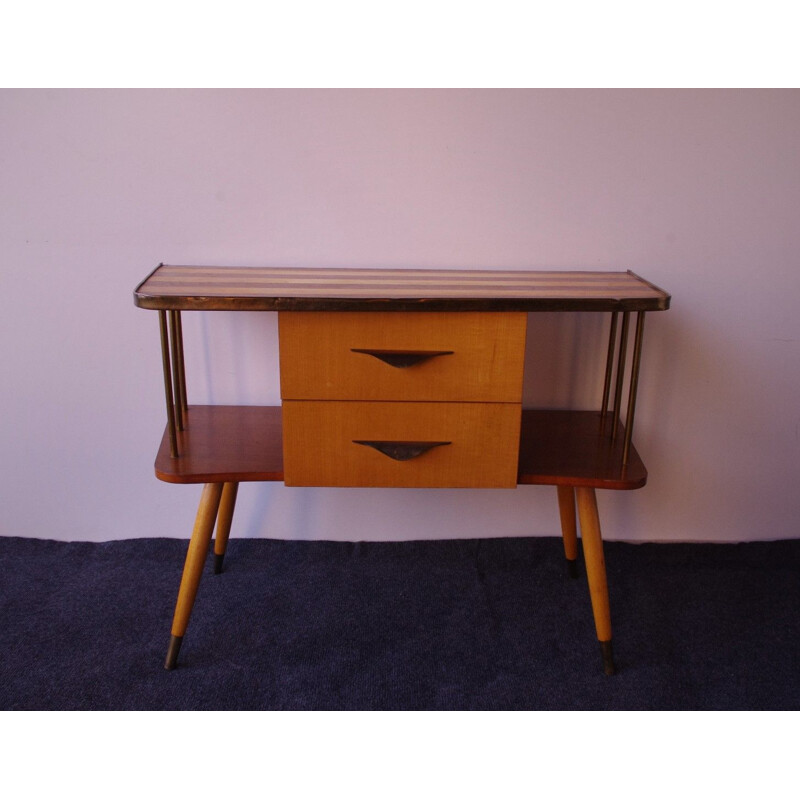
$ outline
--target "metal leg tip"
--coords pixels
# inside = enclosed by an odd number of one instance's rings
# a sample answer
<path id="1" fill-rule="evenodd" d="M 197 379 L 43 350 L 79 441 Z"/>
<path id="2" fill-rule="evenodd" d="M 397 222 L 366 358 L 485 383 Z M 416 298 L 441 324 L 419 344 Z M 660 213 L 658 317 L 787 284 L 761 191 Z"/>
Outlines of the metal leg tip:
<path id="1" fill-rule="evenodd" d="M 603 661 L 604 671 L 605 675 L 613 675 L 616 673 L 616 669 L 613 656 L 612 643 L 611 641 L 601 641 L 600 643 Z"/>
<path id="2" fill-rule="evenodd" d="M 214 554 L 214 574 L 221 574 L 223 570 L 222 568 L 223 566 L 224 554 L 220 555 L 218 554 Z"/>
<path id="3" fill-rule="evenodd" d="M 176 667 L 178 655 L 182 644 L 183 637 L 172 635 L 170 641 L 164 666 L 166 670 L 172 670 Z"/>
<path id="4" fill-rule="evenodd" d="M 577 559 L 567 559 L 567 568 L 568 576 L 572 579 L 577 579 L 579 576 L 578 572 Z"/>

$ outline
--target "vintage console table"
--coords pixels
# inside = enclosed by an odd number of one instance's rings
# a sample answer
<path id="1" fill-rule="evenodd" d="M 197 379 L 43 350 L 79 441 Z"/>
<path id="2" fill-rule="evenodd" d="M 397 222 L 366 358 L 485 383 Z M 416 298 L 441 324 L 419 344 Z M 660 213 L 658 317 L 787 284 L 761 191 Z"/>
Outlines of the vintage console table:
<path id="1" fill-rule="evenodd" d="M 167 424 L 155 464 L 156 477 L 168 482 L 204 484 L 179 590 L 165 666 L 174 669 L 216 524 L 214 572 L 220 573 L 240 481 L 283 481 L 290 486 L 450 487 L 514 487 L 521 483 L 557 486 L 564 549 L 571 575 L 576 575 L 577 529 L 579 520 L 593 614 L 606 674 L 614 674 L 609 603 L 595 489 L 629 490 L 644 486 L 648 473 L 631 441 L 646 312 L 668 309 L 670 295 L 631 272 L 597 272 L 193 267 L 160 265 L 135 289 L 135 305 L 159 311 Z M 281 407 L 189 406 L 186 392 L 181 311 L 278 311 Z M 608 312 L 610 319 L 602 397 L 597 411 L 522 409 L 522 382 L 528 312 Z M 631 314 L 637 315 L 631 360 L 626 369 Z M 620 418 L 627 385 L 625 426 Z"/>

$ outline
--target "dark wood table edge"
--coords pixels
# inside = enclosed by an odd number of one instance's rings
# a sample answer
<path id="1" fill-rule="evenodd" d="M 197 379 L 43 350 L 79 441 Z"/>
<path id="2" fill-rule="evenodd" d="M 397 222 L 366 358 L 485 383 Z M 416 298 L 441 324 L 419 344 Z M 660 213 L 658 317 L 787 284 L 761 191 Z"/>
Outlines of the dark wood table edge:
<path id="1" fill-rule="evenodd" d="M 568 311 L 583 312 L 638 312 L 668 310 L 671 297 L 649 298 L 466 298 L 359 298 L 337 297 L 223 297 L 148 295 L 135 295 L 134 304 L 141 308 L 153 310 L 202 311 L 329 311 L 352 312 L 560 312 Z"/>

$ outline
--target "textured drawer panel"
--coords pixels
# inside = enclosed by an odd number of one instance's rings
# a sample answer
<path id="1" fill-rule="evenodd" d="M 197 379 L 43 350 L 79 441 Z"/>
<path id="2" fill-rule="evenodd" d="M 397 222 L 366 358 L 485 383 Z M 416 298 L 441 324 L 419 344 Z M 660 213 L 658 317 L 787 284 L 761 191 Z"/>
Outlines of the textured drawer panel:
<path id="1" fill-rule="evenodd" d="M 526 313 L 307 312 L 280 312 L 279 320 L 282 399 L 469 401 L 521 402 L 526 322 Z M 396 364 L 417 361 L 408 367 Z"/>
<path id="2" fill-rule="evenodd" d="M 290 486 L 448 487 L 516 487 L 521 408 L 518 404 L 495 403 L 287 401 L 283 403 L 285 483 Z"/>

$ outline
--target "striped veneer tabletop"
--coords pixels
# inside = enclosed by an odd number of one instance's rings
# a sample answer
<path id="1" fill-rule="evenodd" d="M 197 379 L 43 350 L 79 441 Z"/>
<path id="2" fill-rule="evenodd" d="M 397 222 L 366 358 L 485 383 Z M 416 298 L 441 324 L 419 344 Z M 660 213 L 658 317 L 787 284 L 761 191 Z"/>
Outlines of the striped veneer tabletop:
<path id="1" fill-rule="evenodd" d="M 135 290 L 135 302 L 139 307 L 156 309 L 243 310 L 541 310 L 663 310 L 669 307 L 670 296 L 632 272 L 384 269 L 173 266 L 160 264 Z"/>

